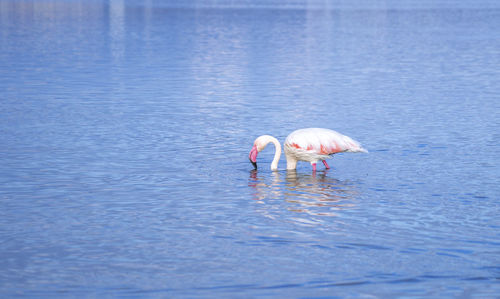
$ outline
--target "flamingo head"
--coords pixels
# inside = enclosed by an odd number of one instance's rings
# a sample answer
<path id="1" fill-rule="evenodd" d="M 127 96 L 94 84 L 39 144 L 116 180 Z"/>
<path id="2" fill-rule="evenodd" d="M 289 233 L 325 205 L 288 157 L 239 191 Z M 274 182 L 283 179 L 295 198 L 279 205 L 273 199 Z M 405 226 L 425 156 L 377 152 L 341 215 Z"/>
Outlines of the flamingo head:
<path id="1" fill-rule="evenodd" d="M 256 170 L 257 168 L 257 156 L 259 151 L 258 150 L 257 145 L 254 144 L 254 145 L 251 150 L 249 154 L 249 159 L 252 164 Z"/>
<path id="2" fill-rule="evenodd" d="M 260 151 L 264 150 L 264 149 L 270 141 L 271 142 L 274 137 L 267 135 L 263 135 L 255 139 L 254 144 L 250 152 L 249 157 L 250 161 L 254 167 L 256 170 L 257 168 L 257 156 Z M 279 142 L 278 145 L 279 147 Z"/>

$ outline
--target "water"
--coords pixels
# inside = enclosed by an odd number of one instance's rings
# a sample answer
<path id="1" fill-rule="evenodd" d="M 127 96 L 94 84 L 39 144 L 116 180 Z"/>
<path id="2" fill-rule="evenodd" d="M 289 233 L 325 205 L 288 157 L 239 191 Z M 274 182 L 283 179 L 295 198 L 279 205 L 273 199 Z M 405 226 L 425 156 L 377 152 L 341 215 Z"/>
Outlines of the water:
<path id="1" fill-rule="evenodd" d="M 4 297 L 293 297 L 500 297 L 499 145 L 500 77 L 500 8 L 495 1 L 418 1 L 359 1 L 194 1 L 0 1 L 0 294 Z M 370 154 L 338 154 L 331 162 L 332 169 L 313 174 L 308 163 L 300 163 L 296 172 L 286 172 L 284 159 L 275 173 L 267 169 L 274 153 L 271 146 L 259 155 L 260 170 L 253 171 L 247 157 L 256 136 L 270 133 L 282 142 L 291 131 L 307 127 L 327 127 L 360 141 Z"/>

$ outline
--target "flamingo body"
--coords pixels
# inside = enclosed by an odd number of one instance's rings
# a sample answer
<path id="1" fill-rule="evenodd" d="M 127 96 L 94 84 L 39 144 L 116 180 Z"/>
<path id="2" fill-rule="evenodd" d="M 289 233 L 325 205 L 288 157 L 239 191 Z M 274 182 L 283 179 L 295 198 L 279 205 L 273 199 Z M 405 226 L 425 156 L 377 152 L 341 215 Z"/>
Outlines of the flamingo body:
<path id="1" fill-rule="evenodd" d="M 299 161 L 305 161 L 313 163 L 331 158 L 331 155 L 341 152 L 366 152 L 366 150 L 361 147 L 360 144 L 349 137 L 329 129 L 317 128 L 309 128 L 307 129 L 300 129 L 293 132 L 286 138 L 284 146 L 285 152 L 287 159 L 292 158 Z"/>
<path id="2" fill-rule="evenodd" d="M 357 142 L 349 137 L 329 129 L 317 128 L 309 128 L 305 129 L 300 129 L 293 132 L 286 138 L 284 145 L 284 149 L 287 161 L 287 169 L 296 169 L 296 165 L 298 161 L 306 161 L 311 163 L 314 172 L 316 169 L 316 163 L 321 160 L 327 169 L 329 167 L 325 160 L 332 157 L 331 155 L 341 152 L 368 152 Z M 256 168 L 256 161 L 257 153 L 263 149 L 268 143 L 272 142 L 276 148 L 275 158 L 270 169 L 276 170 L 281 152 L 281 147 L 279 143 L 274 137 L 267 135 L 263 135 L 256 139 L 249 157 Z"/>

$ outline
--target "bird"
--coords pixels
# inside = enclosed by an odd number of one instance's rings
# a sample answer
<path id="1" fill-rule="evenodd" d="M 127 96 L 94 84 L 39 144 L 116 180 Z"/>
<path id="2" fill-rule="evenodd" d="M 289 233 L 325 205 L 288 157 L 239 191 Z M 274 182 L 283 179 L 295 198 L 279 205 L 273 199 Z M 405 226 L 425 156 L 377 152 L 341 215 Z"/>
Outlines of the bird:
<path id="1" fill-rule="evenodd" d="M 307 128 L 296 130 L 289 134 L 284 143 L 284 150 L 287 162 L 287 170 L 296 170 L 298 160 L 310 162 L 314 173 L 317 169 L 316 165 L 318 161 L 322 161 L 326 169 L 330 168 L 325 159 L 331 158 L 333 154 L 344 152 L 358 152 L 369 153 L 358 142 L 347 136 L 330 129 L 320 128 Z M 274 144 L 275 148 L 275 154 L 271 164 L 271 170 L 278 170 L 278 164 L 281 154 L 281 144 L 275 137 L 268 135 L 262 135 L 255 139 L 253 146 L 249 154 L 249 158 L 255 169 L 257 169 L 257 154 L 261 151 L 270 143 Z"/>

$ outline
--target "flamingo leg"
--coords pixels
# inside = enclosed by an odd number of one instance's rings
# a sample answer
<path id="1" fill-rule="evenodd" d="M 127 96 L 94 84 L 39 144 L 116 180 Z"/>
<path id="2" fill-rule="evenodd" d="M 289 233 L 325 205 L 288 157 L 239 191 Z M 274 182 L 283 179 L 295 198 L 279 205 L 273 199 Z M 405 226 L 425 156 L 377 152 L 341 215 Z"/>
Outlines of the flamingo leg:
<path id="1" fill-rule="evenodd" d="M 330 169 L 329 165 L 327 164 L 326 160 L 322 160 L 323 163 L 326 169 Z"/>
<path id="2" fill-rule="evenodd" d="M 312 168 L 313 172 L 316 172 L 316 163 L 312 163 L 311 166 L 312 164 Z"/>

